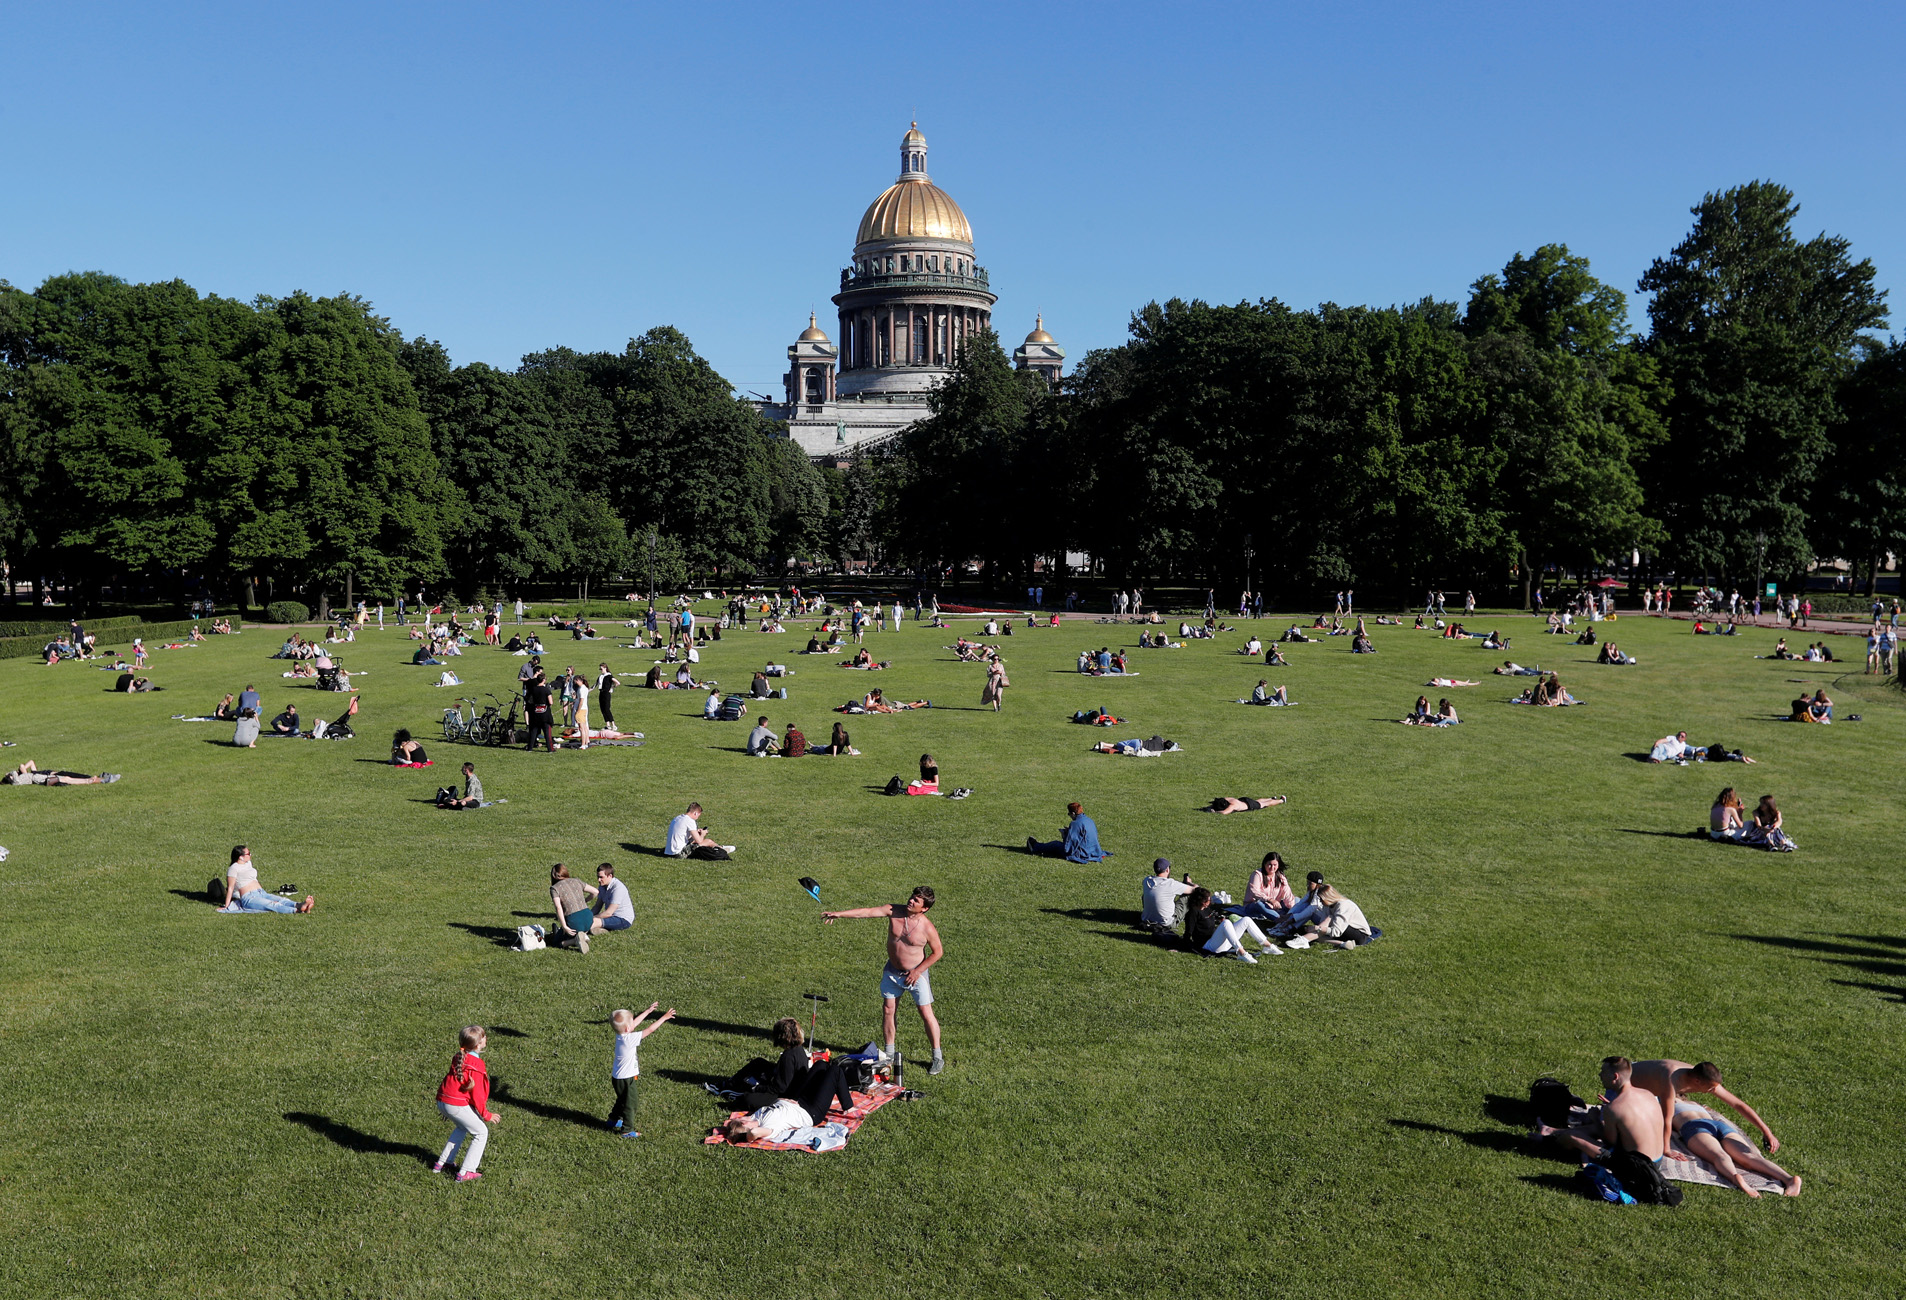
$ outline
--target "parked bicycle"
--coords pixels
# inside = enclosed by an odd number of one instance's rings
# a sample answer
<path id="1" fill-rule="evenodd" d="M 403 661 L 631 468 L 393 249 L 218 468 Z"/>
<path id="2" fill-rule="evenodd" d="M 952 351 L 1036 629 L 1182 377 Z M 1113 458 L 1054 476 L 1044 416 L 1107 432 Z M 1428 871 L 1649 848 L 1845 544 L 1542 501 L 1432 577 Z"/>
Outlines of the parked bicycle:
<path id="1" fill-rule="evenodd" d="M 445 709 L 442 727 L 445 742 L 468 741 L 474 743 L 483 743 L 474 737 L 474 726 L 478 720 L 475 709 L 477 701 L 474 697 L 459 698 L 452 706 Z"/>

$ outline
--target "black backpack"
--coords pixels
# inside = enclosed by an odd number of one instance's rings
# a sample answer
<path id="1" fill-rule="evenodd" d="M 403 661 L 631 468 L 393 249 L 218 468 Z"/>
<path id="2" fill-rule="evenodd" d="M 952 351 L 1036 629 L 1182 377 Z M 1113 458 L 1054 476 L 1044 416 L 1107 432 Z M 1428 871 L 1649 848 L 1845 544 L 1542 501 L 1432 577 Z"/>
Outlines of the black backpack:
<path id="1" fill-rule="evenodd" d="M 885 795 L 894 796 L 904 794 L 907 787 L 905 779 L 901 776 L 896 774 L 890 778 L 889 782 L 883 791 Z"/>
<path id="2" fill-rule="evenodd" d="M 1678 1206 L 1683 1202 L 1683 1192 L 1669 1183 L 1654 1163 L 1637 1152 L 1626 1150 L 1615 1150 L 1603 1163 L 1632 1197 L 1640 1204 Z"/>
<path id="3" fill-rule="evenodd" d="M 1574 1093 L 1568 1085 L 1550 1076 L 1543 1076 L 1529 1086 L 1529 1103 L 1538 1118 L 1551 1127 L 1566 1127 L 1572 1122 L 1571 1109 L 1586 1106 L 1584 1099 Z"/>
<path id="4" fill-rule="evenodd" d="M 225 880 L 221 877 L 214 877 L 208 883 L 207 890 L 208 900 L 215 906 L 223 906 L 225 899 Z"/>

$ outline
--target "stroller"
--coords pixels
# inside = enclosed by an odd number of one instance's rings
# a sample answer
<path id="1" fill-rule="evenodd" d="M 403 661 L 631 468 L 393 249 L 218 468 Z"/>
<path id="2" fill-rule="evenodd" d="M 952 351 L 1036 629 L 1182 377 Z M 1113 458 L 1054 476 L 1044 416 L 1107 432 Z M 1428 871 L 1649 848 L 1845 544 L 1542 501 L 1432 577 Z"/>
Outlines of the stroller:
<path id="1" fill-rule="evenodd" d="M 316 689 L 323 691 L 341 691 L 345 689 L 340 679 L 338 669 L 334 666 L 329 668 L 320 668 L 317 672 Z"/>

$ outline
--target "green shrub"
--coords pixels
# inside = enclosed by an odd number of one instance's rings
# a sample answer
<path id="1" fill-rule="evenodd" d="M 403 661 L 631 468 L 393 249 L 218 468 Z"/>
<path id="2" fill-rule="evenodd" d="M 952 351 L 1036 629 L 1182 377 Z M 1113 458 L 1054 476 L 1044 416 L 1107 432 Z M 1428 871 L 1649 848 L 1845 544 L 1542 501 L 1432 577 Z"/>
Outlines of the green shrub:
<path id="1" fill-rule="evenodd" d="M 309 622 L 311 617 L 309 609 L 303 604 L 293 601 L 274 601 L 266 607 L 264 613 L 264 621 L 282 624 L 292 624 Z"/>
<path id="2" fill-rule="evenodd" d="M 143 638 L 149 650 L 162 642 L 186 639 L 195 625 L 190 619 L 161 623 L 113 620 L 114 626 L 96 632 L 97 647 L 102 652 L 129 647 L 134 636 Z M 0 639 L 0 659 L 39 656 L 48 642 L 58 633 L 67 630 L 65 624 L 59 624 L 55 633 L 42 633 Z"/>

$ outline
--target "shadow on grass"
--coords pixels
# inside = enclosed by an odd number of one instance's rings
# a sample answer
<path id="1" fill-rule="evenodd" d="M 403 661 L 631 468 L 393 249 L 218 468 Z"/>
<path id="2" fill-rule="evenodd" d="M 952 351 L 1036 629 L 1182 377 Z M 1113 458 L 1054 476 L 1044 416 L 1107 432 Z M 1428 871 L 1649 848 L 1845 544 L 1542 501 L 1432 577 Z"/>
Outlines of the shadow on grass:
<path id="1" fill-rule="evenodd" d="M 486 1028 L 487 1034 L 519 1039 L 526 1039 L 532 1036 L 528 1033 L 508 1026 L 492 1025 Z"/>
<path id="2" fill-rule="evenodd" d="M 511 1106 L 518 1107 L 542 1118 L 571 1123 L 591 1129 L 601 1129 L 606 1127 L 604 1121 L 597 1115 L 557 1104 L 538 1101 L 519 1094 L 512 1088 L 498 1081 L 496 1085 L 496 1095 Z"/>
<path id="3" fill-rule="evenodd" d="M 1426 1122 L 1392 1117 L 1387 1122 L 1395 1127 L 1454 1137 L 1473 1147 L 1509 1154 L 1529 1154 L 1528 1143 L 1522 1135 L 1511 1131 L 1495 1130 L 1464 1131 Z"/>
<path id="4" fill-rule="evenodd" d="M 175 889 L 166 891 L 173 895 L 203 905 L 210 905 L 208 897 L 203 889 L 197 890 Z"/>
<path id="5" fill-rule="evenodd" d="M 1042 913 L 1093 922 L 1127 924 L 1137 928 L 1142 919 L 1142 911 L 1134 909 L 1087 907 L 1065 909 L 1048 907 L 1039 909 Z"/>
<path id="6" fill-rule="evenodd" d="M 1028 848 L 1022 843 L 1017 845 L 995 844 L 982 844 L 980 847 L 1002 850 L 1027 856 L 1043 856 Z"/>
<path id="7" fill-rule="evenodd" d="M 1837 980 L 1831 982 L 1844 987 L 1868 990 L 1885 995 L 1901 1005 L 1906 1007 L 1906 985 L 1894 986 L 1863 981 Z"/>
<path id="8" fill-rule="evenodd" d="M 489 940 L 499 947 L 513 947 L 517 937 L 516 928 L 455 922 L 448 922 L 449 928 L 455 928 Z"/>
<path id="9" fill-rule="evenodd" d="M 767 1027 L 677 1014 L 675 1021 L 680 1026 L 712 1032 L 727 1033 L 745 1037 L 772 1040 L 772 1030 Z"/>
<path id="10" fill-rule="evenodd" d="M 1154 939 L 1149 933 L 1133 930 L 1100 930 L 1092 932 L 1101 936 L 1151 947 L 1163 948 L 1167 946 Z"/>
<path id="11" fill-rule="evenodd" d="M 307 1128 L 337 1145 L 355 1153 L 400 1156 L 416 1160 L 427 1165 L 434 1162 L 437 1153 L 411 1143 L 393 1142 L 324 1116 L 302 1112 L 289 1112 L 282 1115 L 285 1120 Z"/>
<path id="12" fill-rule="evenodd" d="M 1669 838 L 1692 839 L 1707 840 L 1707 832 L 1701 829 L 1685 832 L 1673 832 L 1658 830 L 1646 830 L 1634 828 L 1617 828 L 1620 833 Z"/>
<path id="13" fill-rule="evenodd" d="M 647 846 L 631 842 L 623 842 L 619 845 L 624 851 L 634 854 L 653 856 L 658 858 L 667 856 L 663 848 L 659 846 Z"/>
<path id="14" fill-rule="evenodd" d="M 1838 936 L 1858 940 L 1853 944 L 1785 935 L 1764 936 L 1737 934 L 1733 938 L 1817 955 L 1812 960 L 1848 967 L 1867 974 L 1888 977 L 1906 977 L 1906 954 L 1893 948 L 1900 940 L 1880 938 L 1876 941 L 1880 946 L 1868 946 L 1869 940 L 1863 936 Z M 1881 991 L 1896 992 L 1884 986 L 1877 986 Z"/>
<path id="15" fill-rule="evenodd" d="M 1895 948 L 1906 949 L 1906 937 L 1866 935 L 1858 935 L 1842 934 L 1834 937 L 1874 945 L 1881 945 Z"/>
<path id="16" fill-rule="evenodd" d="M 1579 1197 L 1589 1196 L 1578 1174 L 1545 1173 L 1532 1175 L 1521 1175 L 1519 1179 L 1528 1185 Z"/>
<path id="17" fill-rule="evenodd" d="M 669 1080 L 698 1088 L 707 1083 L 724 1089 L 731 1081 L 730 1076 L 719 1076 L 708 1073 L 671 1068 L 656 1070 L 657 1075 Z M 719 1101 L 712 1097 L 709 1099 Z"/>

